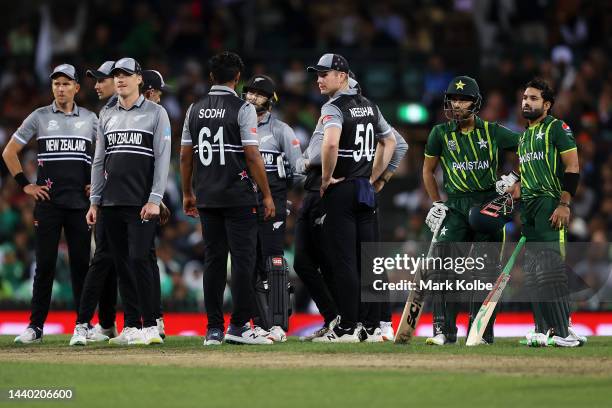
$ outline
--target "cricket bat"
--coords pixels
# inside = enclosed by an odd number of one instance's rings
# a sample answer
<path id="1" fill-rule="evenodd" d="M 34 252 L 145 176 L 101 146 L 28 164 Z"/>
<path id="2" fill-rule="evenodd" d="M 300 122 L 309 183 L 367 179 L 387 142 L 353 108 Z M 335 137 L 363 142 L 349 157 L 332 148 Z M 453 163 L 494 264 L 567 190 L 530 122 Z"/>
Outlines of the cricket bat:
<path id="1" fill-rule="evenodd" d="M 411 290 L 408 296 L 395 337 L 394 344 L 404 344 L 408 343 L 414 334 L 417 325 L 423 310 L 424 302 L 424 293 L 419 290 Z M 427 259 L 430 258 L 434 246 L 437 241 L 438 233 L 438 229 L 434 233 L 427 255 Z M 421 270 L 422 268 L 420 264 L 415 273 L 413 282 L 420 283 L 422 275 Z"/>
<path id="2" fill-rule="evenodd" d="M 510 278 L 510 274 L 517 257 L 521 250 L 526 240 L 523 235 L 519 241 L 511 256 L 497 280 L 493 288 L 485 299 L 474 320 L 470 328 L 466 342 L 466 346 L 472 346 L 479 345 L 485 330 L 498 302 L 501 298 L 503 291 L 507 284 Z"/>

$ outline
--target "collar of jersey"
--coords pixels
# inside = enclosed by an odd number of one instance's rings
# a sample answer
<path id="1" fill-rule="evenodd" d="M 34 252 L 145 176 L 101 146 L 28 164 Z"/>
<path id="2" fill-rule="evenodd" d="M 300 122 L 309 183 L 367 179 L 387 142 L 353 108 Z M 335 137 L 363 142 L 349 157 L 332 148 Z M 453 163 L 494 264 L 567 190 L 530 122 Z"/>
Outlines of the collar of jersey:
<path id="1" fill-rule="evenodd" d="M 215 85 L 211 86 L 209 93 L 220 92 L 228 92 L 236 96 L 237 96 L 237 94 L 234 89 L 231 88 L 226 86 L 220 85 Z"/>
<path id="2" fill-rule="evenodd" d="M 54 100 L 51 105 L 51 110 L 52 108 L 53 113 L 63 113 L 68 116 L 79 116 L 79 108 L 76 103 L 77 102 L 73 102 L 74 104 L 73 109 L 71 113 L 65 113 L 58 108 L 56 103 L 55 100 Z"/>
<path id="3" fill-rule="evenodd" d="M 531 129 L 536 127 L 537 126 L 542 125 L 546 125 L 551 122 L 555 118 L 551 115 L 547 115 L 542 121 L 538 123 L 531 126 L 527 125 L 526 128 L 527 129 Z"/>
<path id="4" fill-rule="evenodd" d="M 267 124 L 268 124 L 271 119 L 271 112 L 267 112 L 264 116 L 264 117 L 261 122 L 258 123 L 258 127 L 263 126 Z"/>
<path id="5" fill-rule="evenodd" d="M 477 116 L 475 116 L 475 128 L 479 128 L 483 129 L 484 127 L 484 121 L 480 118 Z M 458 131 L 459 129 L 458 122 L 453 120 L 453 121 L 448 122 L 450 123 L 450 130 L 453 131 Z"/>
<path id="6" fill-rule="evenodd" d="M 342 90 L 336 92 L 330 99 L 330 101 L 334 100 L 343 95 L 356 95 L 357 93 L 356 89 L 350 88 Z"/>
<path id="7" fill-rule="evenodd" d="M 129 111 L 135 108 L 140 108 L 144 102 L 145 100 L 144 95 L 141 94 L 133 105 L 128 109 L 126 109 L 122 106 L 121 105 L 117 99 L 116 105 L 117 109 L 121 109 L 124 110 Z"/>

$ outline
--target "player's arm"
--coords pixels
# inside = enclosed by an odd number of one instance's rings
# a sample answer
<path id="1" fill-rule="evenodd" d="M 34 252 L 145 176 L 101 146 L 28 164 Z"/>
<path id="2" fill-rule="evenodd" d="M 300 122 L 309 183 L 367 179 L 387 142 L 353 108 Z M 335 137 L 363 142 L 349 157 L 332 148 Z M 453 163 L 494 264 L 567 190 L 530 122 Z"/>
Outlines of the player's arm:
<path id="1" fill-rule="evenodd" d="M 337 179 L 332 177 L 337 163 L 340 139 L 342 130 L 343 120 L 342 114 L 338 108 L 331 104 L 327 104 L 322 107 L 320 120 L 323 127 L 323 139 L 321 149 L 321 155 L 322 177 L 320 193 L 321 197 L 329 186 L 343 180 L 343 178 Z"/>
<path id="2" fill-rule="evenodd" d="M 147 202 L 142 208 L 140 215 L 144 221 L 159 217 L 160 213 L 160 204 L 163 198 L 168 177 L 170 163 L 171 147 L 171 128 L 169 118 L 165 108 L 161 107 L 159 110 L 159 115 L 157 125 L 155 129 L 153 141 L 154 159 L 154 170 L 152 188 Z"/>
<path id="3" fill-rule="evenodd" d="M 101 200 L 101 196 L 105 181 L 104 176 L 104 167 L 106 144 L 103 127 L 103 116 L 101 113 L 97 128 L 94 156 L 91 171 L 90 194 L 89 198 L 90 202 L 90 207 L 86 215 L 87 224 L 92 225 L 96 224 L 98 207 Z"/>
<path id="4" fill-rule="evenodd" d="M 48 186 L 40 186 L 31 183 L 24 174 L 18 155 L 24 147 L 37 132 L 37 122 L 35 116 L 35 111 L 26 118 L 22 124 L 13 135 L 3 151 L 2 156 L 11 174 L 26 194 L 30 195 L 37 200 L 50 200 L 49 192 Z"/>
<path id="5" fill-rule="evenodd" d="M 95 153 L 95 149 L 97 136 L 97 133 L 99 125 L 99 120 L 97 116 L 92 112 L 93 120 L 92 133 L 91 138 L 93 149 L 91 150 L 94 150 L 87 153 Z M 87 197 L 89 198 L 91 193 L 91 182 L 85 186 L 85 192 Z M 91 168 L 88 168 L 89 172 L 88 177 L 89 180 L 91 180 Z"/>
<path id="6" fill-rule="evenodd" d="M 498 146 L 502 149 L 517 154 L 519 141 L 520 137 L 520 133 L 515 132 L 499 124 L 493 124 L 490 126 L 494 126 L 494 135 L 497 141 Z M 507 192 L 511 194 L 513 198 L 518 199 L 520 196 L 520 178 L 519 171 L 518 169 L 505 175 L 502 175 L 496 183 L 496 192 L 501 195 Z"/>
<path id="7" fill-rule="evenodd" d="M 435 172 L 439 162 L 442 151 L 441 139 L 435 127 L 429 135 L 427 143 L 425 147 L 425 156 L 422 171 L 424 186 L 433 204 L 426 217 L 425 221 L 432 232 L 437 231 L 441 225 L 449 208 L 441 200 L 437 182 L 435 178 Z"/>
<path id="8" fill-rule="evenodd" d="M 549 219 L 552 226 L 560 229 L 569 225 L 571 198 L 575 195 L 579 181 L 579 165 L 577 149 L 573 135 L 568 125 L 560 121 L 553 129 L 554 133 L 551 141 L 560 153 L 561 160 L 564 166 L 564 174 L 560 184 L 562 190 L 559 203 L 557 207 Z"/>
<path id="9" fill-rule="evenodd" d="M 264 163 L 258 148 L 259 144 L 259 138 L 257 134 L 257 118 L 255 108 L 250 103 L 245 103 L 241 108 L 238 115 L 238 122 L 240 129 L 241 139 L 246 162 L 251 177 L 253 178 L 263 195 L 264 218 L 269 219 L 275 217 L 275 208 L 265 169 Z"/>
<path id="10" fill-rule="evenodd" d="M 192 217 L 198 217 L 198 212 L 196 206 L 196 199 L 194 194 L 192 185 L 193 169 L 193 143 L 191 134 L 189 128 L 189 119 L 191 110 L 193 105 L 190 105 L 186 113 L 181 139 L 180 160 L 181 185 L 183 194 L 183 210 L 186 215 Z"/>
<path id="11" fill-rule="evenodd" d="M 379 108 L 376 108 L 378 115 L 376 124 L 376 128 L 378 139 L 378 146 L 377 151 L 381 150 L 379 154 L 375 154 L 370 179 L 370 183 L 374 183 L 383 173 L 387 168 L 395 149 L 397 143 L 393 133 L 393 131 L 380 112 Z"/>
<path id="12" fill-rule="evenodd" d="M 392 129 L 396 141 L 396 145 L 392 155 L 391 159 L 387 168 L 379 178 L 373 183 L 375 191 L 378 192 L 388 183 L 393 176 L 398 167 L 409 148 L 407 143 L 401 134 L 394 129 Z M 378 155 L 379 153 L 379 149 L 377 149 L 375 154 Z"/>

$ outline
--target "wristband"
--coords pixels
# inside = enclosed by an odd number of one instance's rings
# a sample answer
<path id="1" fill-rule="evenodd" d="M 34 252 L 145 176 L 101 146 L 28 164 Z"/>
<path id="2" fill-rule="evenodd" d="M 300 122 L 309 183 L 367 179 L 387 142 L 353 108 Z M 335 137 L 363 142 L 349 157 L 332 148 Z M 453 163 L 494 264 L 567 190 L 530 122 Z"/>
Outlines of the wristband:
<path id="1" fill-rule="evenodd" d="M 19 184 L 22 189 L 26 187 L 27 185 L 31 184 L 30 182 L 25 176 L 23 172 L 20 172 L 14 176 L 15 181 Z"/>
<path id="2" fill-rule="evenodd" d="M 575 195 L 577 188 L 579 180 L 579 173 L 571 173 L 565 172 L 564 175 L 562 187 L 563 191 L 567 191 L 572 197 Z"/>
<path id="3" fill-rule="evenodd" d="M 565 202 L 561 201 L 557 204 L 560 206 L 563 206 L 568 208 L 570 207 L 570 203 L 569 202 Z"/>

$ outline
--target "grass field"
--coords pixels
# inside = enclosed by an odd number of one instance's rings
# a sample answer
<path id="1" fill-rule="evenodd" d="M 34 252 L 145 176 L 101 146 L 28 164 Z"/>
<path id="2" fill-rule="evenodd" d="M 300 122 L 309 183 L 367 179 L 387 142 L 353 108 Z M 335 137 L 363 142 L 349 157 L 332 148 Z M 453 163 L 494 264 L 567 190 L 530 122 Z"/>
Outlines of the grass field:
<path id="1" fill-rule="evenodd" d="M 77 348 L 68 346 L 69 336 L 46 336 L 43 344 L 23 346 L 12 345 L 13 336 L 0 336 L 0 388 L 5 395 L 8 388 L 73 388 L 75 401 L 37 402 L 7 402 L 0 397 L 0 406 L 57 406 L 114 407 L 181 407 L 185 406 L 214 407 L 245 405 L 249 407 L 383 407 L 402 406 L 439 407 L 490 406 L 494 407 L 609 406 L 612 396 L 612 338 L 590 338 L 587 346 L 575 349 L 531 349 L 518 345 L 517 339 L 500 339 L 494 345 L 471 348 L 461 346 L 429 347 L 420 339 L 405 347 L 391 344 L 320 345 L 290 339 L 287 343 L 256 347 L 223 345 L 217 348 L 205 348 L 198 337 L 169 337 L 163 346 L 120 347 L 103 344 Z"/>

